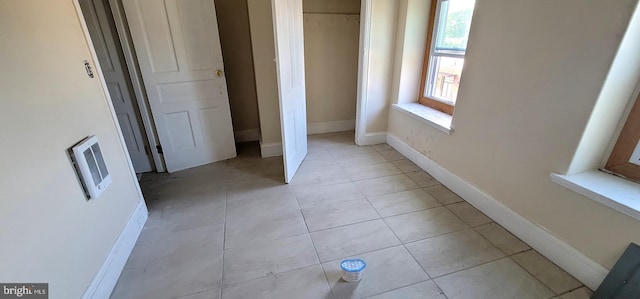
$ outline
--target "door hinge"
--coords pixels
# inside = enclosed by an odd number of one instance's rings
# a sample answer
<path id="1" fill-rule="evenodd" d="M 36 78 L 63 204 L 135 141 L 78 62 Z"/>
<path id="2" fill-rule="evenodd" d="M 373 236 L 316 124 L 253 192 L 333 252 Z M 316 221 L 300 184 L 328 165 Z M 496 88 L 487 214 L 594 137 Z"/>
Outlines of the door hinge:
<path id="1" fill-rule="evenodd" d="M 161 145 L 157 145 L 156 147 L 157 151 L 159 154 L 163 154 L 162 146 Z"/>

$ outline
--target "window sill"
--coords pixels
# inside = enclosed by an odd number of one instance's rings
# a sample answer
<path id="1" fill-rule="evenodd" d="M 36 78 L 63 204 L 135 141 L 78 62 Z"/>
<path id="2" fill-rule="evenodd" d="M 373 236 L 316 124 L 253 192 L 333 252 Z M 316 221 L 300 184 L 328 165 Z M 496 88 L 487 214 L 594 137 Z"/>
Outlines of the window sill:
<path id="1" fill-rule="evenodd" d="M 564 175 L 553 173 L 550 175 L 552 181 L 567 188 L 627 215 L 635 219 L 640 220 L 640 184 L 600 171 L 595 170 L 569 175 Z"/>
<path id="2" fill-rule="evenodd" d="M 404 113 L 437 129 L 443 132 L 448 134 L 452 134 L 453 130 L 451 127 L 452 121 L 452 115 L 450 115 L 418 103 L 404 103 L 402 104 L 393 104 L 392 108 L 400 112 Z"/>

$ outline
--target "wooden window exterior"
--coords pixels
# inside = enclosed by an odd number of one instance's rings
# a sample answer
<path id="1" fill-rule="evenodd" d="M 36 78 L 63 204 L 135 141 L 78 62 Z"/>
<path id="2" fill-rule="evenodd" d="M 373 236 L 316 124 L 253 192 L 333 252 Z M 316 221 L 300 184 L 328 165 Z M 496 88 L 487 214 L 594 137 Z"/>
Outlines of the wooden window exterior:
<path id="1" fill-rule="evenodd" d="M 628 117 L 606 165 L 605 169 L 616 174 L 640 183 L 640 159 L 636 158 L 634 159 L 635 163 L 630 161 L 636 149 L 639 145 L 640 137 L 640 96 L 638 96 Z"/>
<path id="2" fill-rule="evenodd" d="M 424 105 L 448 114 L 453 114 L 465 57 L 468 37 L 475 0 L 432 0 L 429 18 L 429 27 L 426 48 L 424 55 L 418 102 Z"/>

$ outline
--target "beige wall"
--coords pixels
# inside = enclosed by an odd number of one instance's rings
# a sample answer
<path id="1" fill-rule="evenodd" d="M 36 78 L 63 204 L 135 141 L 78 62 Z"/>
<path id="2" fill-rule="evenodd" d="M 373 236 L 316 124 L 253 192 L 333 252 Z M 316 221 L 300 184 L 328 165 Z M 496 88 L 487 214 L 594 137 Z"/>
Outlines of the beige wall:
<path id="1" fill-rule="evenodd" d="M 350 14 L 359 14 L 361 6 L 360 5 L 360 0 L 303 0 L 303 11 L 306 13 L 327 13 Z"/>
<path id="2" fill-rule="evenodd" d="M 368 43 L 368 74 L 366 78 L 366 96 L 367 100 L 366 109 L 366 133 L 384 132 L 387 131 L 388 112 L 389 112 L 394 63 L 396 32 L 397 15 L 399 3 L 395 0 L 371 0 L 370 23 L 371 32 Z"/>
<path id="3" fill-rule="evenodd" d="M 136 181 L 128 163 L 99 80 L 86 75 L 82 61 L 91 58 L 72 0 L 45 1 L 9 0 L 0 2 L 0 54 L 0 138 L 3 144 L 0 159 L 0 263 L 0 282 L 48 282 L 53 298 L 80 298 L 104 261 L 141 197 Z M 67 154 L 67 149 L 80 140 L 93 133 L 98 136 L 113 183 L 97 200 L 87 202 Z"/>
<path id="4" fill-rule="evenodd" d="M 234 131 L 257 130 L 259 126 L 259 122 L 255 81 L 253 71 L 253 63 L 247 2 L 234 0 L 215 0 L 220 39 L 223 55 L 230 104 L 231 108 Z"/>
<path id="5" fill-rule="evenodd" d="M 355 125 L 359 36 L 360 27 L 358 15 L 350 14 L 324 13 L 320 14 L 310 13 L 304 13 L 305 70 L 306 76 L 307 123 L 321 123 L 352 120 Z"/>
<path id="6" fill-rule="evenodd" d="M 640 243 L 640 222 L 553 183 L 548 179 L 551 172 L 565 173 L 569 167 L 583 132 L 599 96 L 637 0 L 611 1 L 568 1 L 486 0 L 477 2 L 463 75 L 454 117 L 454 134 L 448 135 L 394 110 L 389 113 L 389 132 L 474 186 L 484 191 L 518 213 L 549 231 L 554 235 L 606 267 L 611 267 L 630 241 Z"/>
<path id="7" fill-rule="evenodd" d="M 257 0 L 247 0 L 252 44 L 257 97 L 260 120 L 261 141 L 263 144 L 272 143 L 276 143 L 281 142 L 279 104 L 275 61 L 274 63 L 275 54 L 273 25 L 272 18 L 271 1 Z"/>
<path id="8" fill-rule="evenodd" d="M 398 0 L 398 16 L 396 34 L 396 45 L 395 49 L 392 84 L 390 97 L 392 103 L 410 103 L 415 102 L 418 97 L 423 65 L 424 54 L 429 23 L 430 0 Z"/>

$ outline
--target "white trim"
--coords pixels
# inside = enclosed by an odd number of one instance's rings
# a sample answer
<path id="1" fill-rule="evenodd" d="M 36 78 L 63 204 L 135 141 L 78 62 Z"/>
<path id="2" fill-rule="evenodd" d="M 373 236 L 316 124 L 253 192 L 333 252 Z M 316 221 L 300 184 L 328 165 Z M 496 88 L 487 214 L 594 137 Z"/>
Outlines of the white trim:
<path id="1" fill-rule="evenodd" d="M 158 152 L 156 148 L 159 143 L 153 119 L 147 101 L 146 92 L 138 66 L 138 62 L 134 52 L 132 41 L 128 31 L 128 27 L 124 14 L 124 10 L 121 5 L 121 1 L 115 0 L 109 0 L 111 11 L 119 38 L 122 50 L 132 85 L 135 94 L 135 98 L 144 128 L 144 135 L 149 146 L 156 172 L 164 172 L 165 170 L 163 157 Z"/>
<path id="2" fill-rule="evenodd" d="M 434 161 L 415 150 L 392 134 L 387 134 L 387 143 L 457 194 L 518 237 L 587 286 L 595 290 L 608 274 L 609 270 L 562 241 L 543 228 L 533 223 L 489 195 L 438 164 Z"/>
<path id="3" fill-rule="evenodd" d="M 357 144 L 361 146 L 383 144 L 387 142 L 387 132 L 374 132 L 372 133 L 366 133 L 361 137 L 356 139 Z"/>
<path id="4" fill-rule="evenodd" d="M 102 298 L 109 298 L 114 288 L 140 234 L 148 217 L 148 212 L 144 200 L 139 200 L 136 208 L 130 217 L 119 237 L 116 241 L 100 269 L 96 274 L 88 287 L 82 297 L 83 299 Z"/>
<path id="5" fill-rule="evenodd" d="M 550 174 L 551 180 L 554 182 L 602 204 L 625 214 L 635 219 L 640 220 L 640 184 L 597 170 L 570 175 Z"/>
<path id="6" fill-rule="evenodd" d="M 319 134 L 335 132 L 340 132 L 354 130 L 355 126 L 356 119 L 350 119 L 352 120 L 334 121 L 327 122 L 309 123 L 307 125 L 307 135 Z"/>
<path id="7" fill-rule="evenodd" d="M 262 158 L 266 158 L 273 157 L 282 156 L 283 152 L 282 143 L 278 142 L 273 142 L 275 143 L 261 143 L 260 145 Z"/>
<path id="8" fill-rule="evenodd" d="M 360 140 L 366 140 L 367 104 L 367 86 L 369 70 L 369 56 L 371 27 L 371 11 L 372 7 L 371 0 L 363 0 L 361 3 L 361 22 L 360 33 L 358 67 L 357 98 L 355 133 L 355 140 L 357 145 L 366 145 L 360 143 Z"/>
<path id="9" fill-rule="evenodd" d="M 453 116 L 432 108 L 423 105 L 418 103 L 404 103 L 402 104 L 393 104 L 392 107 L 395 110 L 405 114 L 417 120 L 425 123 L 441 131 L 450 135 L 453 133 L 452 124 Z"/>
<path id="10" fill-rule="evenodd" d="M 260 140 L 260 136 L 259 131 L 258 129 L 247 129 L 249 130 L 234 131 L 235 142 L 238 143 L 243 142 L 256 141 Z"/>

